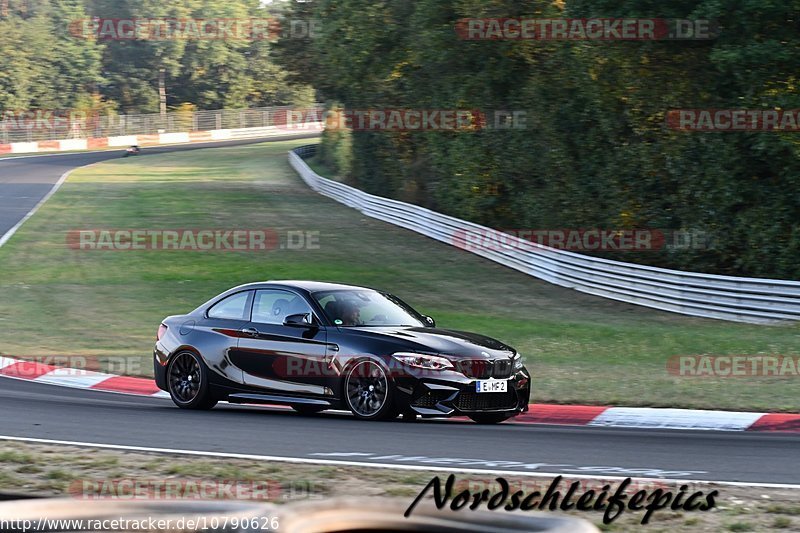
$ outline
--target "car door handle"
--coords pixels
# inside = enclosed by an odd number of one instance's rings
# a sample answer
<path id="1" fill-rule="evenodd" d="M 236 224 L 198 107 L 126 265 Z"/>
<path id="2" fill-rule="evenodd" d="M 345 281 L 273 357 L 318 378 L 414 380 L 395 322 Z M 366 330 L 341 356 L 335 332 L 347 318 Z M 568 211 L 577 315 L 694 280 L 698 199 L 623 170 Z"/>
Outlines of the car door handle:
<path id="1" fill-rule="evenodd" d="M 260 335 L 260 332 L 255 328 L 246 328 L 241 331 L 246 335 L 252 337 L 256 337 Z"/>

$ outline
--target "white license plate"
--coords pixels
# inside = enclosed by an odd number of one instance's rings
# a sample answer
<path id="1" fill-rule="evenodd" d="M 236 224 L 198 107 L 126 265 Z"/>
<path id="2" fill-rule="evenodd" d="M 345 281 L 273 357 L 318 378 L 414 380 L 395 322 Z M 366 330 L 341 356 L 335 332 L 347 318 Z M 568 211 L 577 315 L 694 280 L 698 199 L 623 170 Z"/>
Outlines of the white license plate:
<path id="1" fill-rule="evenodd" d="M 507 380 L 481 380 L 476 382 L 476 389 L 477 393 L 505 392 L 507 392 Z"/>

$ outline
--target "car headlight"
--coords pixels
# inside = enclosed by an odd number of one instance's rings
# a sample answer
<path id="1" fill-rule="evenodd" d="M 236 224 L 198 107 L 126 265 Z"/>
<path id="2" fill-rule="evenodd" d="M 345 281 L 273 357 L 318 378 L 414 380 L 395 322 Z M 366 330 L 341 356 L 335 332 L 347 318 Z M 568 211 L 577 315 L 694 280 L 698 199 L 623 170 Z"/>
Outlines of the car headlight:
<path id="1" fill-rule="evenodd" d="M 393 354 L 394 358 L 404 364 L 412 367 L 433 370 L 445 370 L 454 369 L 453 363 L 445 357 L 423 354 L 401 352 Z"/>
<path id="2" fill-rule="evenodd" d="M 521 356 L 518 352 L 513 358 L 513 370 L 516 371 L 523 369 L 524 364 Z"/>

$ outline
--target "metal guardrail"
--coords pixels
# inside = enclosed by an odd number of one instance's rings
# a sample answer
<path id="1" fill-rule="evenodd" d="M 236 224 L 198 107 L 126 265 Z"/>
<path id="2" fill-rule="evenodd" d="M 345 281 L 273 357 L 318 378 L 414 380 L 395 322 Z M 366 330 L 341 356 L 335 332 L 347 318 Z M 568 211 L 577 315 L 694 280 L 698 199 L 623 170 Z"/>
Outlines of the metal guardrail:
<path id="1" fill-rule="evenodd" d="M 134 135 L 267 127 L 284 124 L 286 120 L 286 112 L 297 108 L 286 106 L 276 107 L 191 111 L 174 111 L 162 115 L 157 113 L 152 114 L 88 116 L 84 114 L 56 111 L 33 111 L 16 113 L 10 111 L 0 115 L 0 144 L 8 144 L 14 142 L 27 142 L 62 139 L 95 138 Z M 316 104 L 307 109 L 318 109 L 320 105 Z"/>
<path id="2" fill-rule="evenodd" d="M 316 144 L 296 149 L 289 154 L 290 164 L 312 189 L 360 211 L 366 215 L 413 231 L 445 243 L 466 249 L 473 253 L 540 279 L 585 293 L 629 303 L 687 315 L 749 323 L 769 323 L 786 320 L 800 320 L 800 282 L 783 280 L 737 277 L 678 271 L 587 256 L 536 244 L 499 232 L 503 242 L 513 244 L 505 249 L 494 249 L 468 246 L 464 239 L 465 233 L 472 232 L 487 235 L 495 230 L 411 204 L 372 195 L 338 182 L 317 175 L 303 160 L 315 154 Z"/>

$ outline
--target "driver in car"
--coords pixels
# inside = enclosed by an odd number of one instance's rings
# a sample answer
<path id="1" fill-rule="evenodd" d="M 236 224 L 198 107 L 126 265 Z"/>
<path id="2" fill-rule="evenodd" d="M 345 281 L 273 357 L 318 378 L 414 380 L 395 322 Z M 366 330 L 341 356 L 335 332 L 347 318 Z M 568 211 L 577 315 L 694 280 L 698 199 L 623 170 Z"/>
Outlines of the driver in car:
<path id="1" fill-rule="evenodd" d="M 340 306 L 340 318 L 345 326 L 355 326 L 363 324 L 360 319 L 360 309 L 356 304 L 350 301 L 343 301 Z"/>

